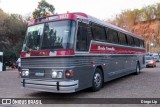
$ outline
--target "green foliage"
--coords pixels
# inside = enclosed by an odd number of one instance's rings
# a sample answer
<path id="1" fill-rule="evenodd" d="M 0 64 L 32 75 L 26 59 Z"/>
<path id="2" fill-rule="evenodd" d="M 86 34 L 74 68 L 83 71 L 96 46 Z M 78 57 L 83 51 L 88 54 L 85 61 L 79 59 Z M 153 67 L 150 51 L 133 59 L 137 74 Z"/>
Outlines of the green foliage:
<path id="1" fill-rule="evenodd" d="M 144 39 L 150 43 L 153 42 L 155 43 L 158 49 L 160 49 L 160 3 L 159 3 L 152 5 L 143 7 L 142 9 L 126 10 L 122 11 L 121 14 L 116 15 L 115 19 L 110 23 L 112 23 L 122 28 L 137 34 L 144 38 Z"/>
<path id="2" fill-rule="evenodd" d="M 34 9 L 36 10 L 32 13 L 34 18 L 42 17 L 49 13 L 50 14 L 54 14 L 55 9 L 53 5 L 50 4 L 44 0 L 41 0 L 38 5 L 37 9 Z"/>
<path id="3" fill-rule="evenodd" d="M 126 10 L 121 12 L 121 14 L 116 15 L 116 17 L 114 21 L 115 22 L 116 22 L 118 26 L 123 27 L 124 25 L 128 27 L 131 27 L 135 25 L 136 23 L 144 21 L 148 21 L 149 22 L 153 20 L 160 20 L 160 3 L 158 3 L 155 5 L 147 6 L 142 8 L 142 9 Z"/>
<path id="4" fill-rule="evenodd" d="M 4 12 L 0 8 L 0 51 L 3 51 L 4 53 L 4 60 L 7 61 L 15 61 L 19 56 L 20 50 L 21 52 L 22 43 L 24 39 L 25 34 L 27 27 L 27 23 L 23 18 L 21 15 L 15 14 L 8 14 Z"/>

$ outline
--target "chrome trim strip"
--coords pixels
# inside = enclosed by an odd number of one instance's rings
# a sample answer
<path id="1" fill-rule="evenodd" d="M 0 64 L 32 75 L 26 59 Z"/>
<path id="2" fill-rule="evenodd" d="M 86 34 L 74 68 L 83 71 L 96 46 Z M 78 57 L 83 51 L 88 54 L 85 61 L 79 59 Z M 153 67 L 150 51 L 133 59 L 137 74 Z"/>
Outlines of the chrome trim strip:
<path id="1" fill-rule="evenodd" d="M 74 68 L 76 66 L 71 66 L 73 67 L 45 67 L 46 68 L 48 68 L 53 69 L 51 68 L 56 69 L 63 69 L 70 68 Z M 44 69 L 44 67 L 30 67 L 28 68 L 38 68 L 42 69 L 43 68 Z M 23 67 L 23 66 L 22 65 L 22 67 Z M 24 69 L 25 69 L 25 68 L 24 67 Z"/>
<path id="2" fill-rule="evenodd" d="M 76 90 L 79 86 L 78 83 L 79 85 L 79 81 L 77 80 L 61 81 L 47 80 L 43 80 L 29 79 L 25 79 L 25 81 L 22 80 L 24 79 L 21 79 L 21 83 L 25 84 L 24 85 L 25 87 L 23 88 L 31 88 L 37 90 L 50 92 L 63 93 L 68 93 L 75 92 L 75 88 Z M 59 91 L 57 88 L 57 82 L 59 82 Z M 26 83 L 23 83 L 24 81 Z"/>
<path id="3" fill-rule="evenodd" d="M 94 53 L 91 53 L 87 54 L 75 54 L 75 56 L 97 56 L 101 55 L 106 56 L 118 56 L 118 55 L 120 56 L 125 55 L 129 55 L 127 56 L 132 55 L 136 55 L 134 56 L 139 55 L 144 55 L 142 54 L 100 54 Z"/>

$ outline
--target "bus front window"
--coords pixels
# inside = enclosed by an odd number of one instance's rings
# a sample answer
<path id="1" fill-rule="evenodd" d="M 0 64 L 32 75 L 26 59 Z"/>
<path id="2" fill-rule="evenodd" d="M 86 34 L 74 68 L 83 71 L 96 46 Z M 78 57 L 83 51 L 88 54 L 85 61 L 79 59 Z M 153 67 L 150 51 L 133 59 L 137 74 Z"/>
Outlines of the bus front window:
<path id="1" fill-rule="evenodd" d="M 73 48 L 74 40 L 75 23 L 76 22 L 71 21 L 67 21 L 67 20 L 65 21 L 59 21 L 46 23 L 44 28 L 44 32 L 42 45 L 41 49 L 69 49 Z"/>
<path id="2" fill-rule="evenodd" d="M 75 27 L 75 23 L 74 21 L 66 20 L 65 21 L 61 21 L 49 22 L 41 24 L 28 27 L 26 38 L 23 47 L 23 51 L 40 50 L 51 49 L 55 50 L 60 49 L 73 49 L 74 45 L 74 41 Z"/>
<path id="3" fill-rule="evenodd" d="M 23 46 L 23 50 L 25 51 L 32 50 L 39 50 L 40 48 L 40 43 L 42 36 L 43 32 L 44 24 L 38 24 L 40 25 L 36 25 L 34 26 L 28 27 L 25 41 Z"/>

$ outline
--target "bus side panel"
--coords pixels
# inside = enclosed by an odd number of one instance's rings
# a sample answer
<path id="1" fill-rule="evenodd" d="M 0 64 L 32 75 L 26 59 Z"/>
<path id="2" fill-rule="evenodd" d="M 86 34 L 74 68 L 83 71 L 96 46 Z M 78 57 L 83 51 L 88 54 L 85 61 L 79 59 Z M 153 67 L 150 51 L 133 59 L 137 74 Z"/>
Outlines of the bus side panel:
<path id="1" fill-rule="evenodd" d="M 139 57 L 140 65 L 141 69 L 145 68 L 145 55 L 139 55 Z"/>
<path id="2" fill-rule="evenodd" d="M 91 67 L 91 59 L 92 59 L 91 57 L 79 56 L 77 57 L 75 57 L 75 59 L 78 64 L 79 65 L 75 66 L 74 70 L 75 74 L 74 78 L 79 81 L 79 88 L 75 91 L 78 91 L 83 89 L 88 88 L 92 86 L 92 76 L 94 72 L 94 68 L 95 69 L 92 65 Z"/>
<path id="3" fill-rule="evenodd" d="M 81 67 L 76 67 L 75 70 L 75 77 L 79 82 L 79 88 L 75 91 L 77 91 L 88 88 L 92 86 L 92 75 L 90 74 L 92 74 L 94 70 L 95 69 L 87 66 L 83 66 Z"/>
<path id="4" fill-rule="evenodd" d="M 105 71 L 105 82 L 108 81 L 124 76 L 132 73 L 135 72 L 137 63 L 137 60 L 139 60 L 139 57 L 138 57 L 135 55 L 119 55 L 115 56 L 112 56 L 111 61 L 109 61 L 108 66 L 106 66 L 104 73 Z M 143 57 L 140 57 L 140 59 L 141 58 Z M 117 61 L 117 65 L 116 63 Z"/>

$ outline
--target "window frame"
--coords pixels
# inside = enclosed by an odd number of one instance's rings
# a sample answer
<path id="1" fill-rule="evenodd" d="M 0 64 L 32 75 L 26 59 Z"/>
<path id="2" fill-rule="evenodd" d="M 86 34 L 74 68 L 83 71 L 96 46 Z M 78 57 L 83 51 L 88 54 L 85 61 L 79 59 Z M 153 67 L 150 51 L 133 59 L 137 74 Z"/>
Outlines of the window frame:
<path id="1" fill-rule="evenodd" d="M 110 28 L 108 28 L 106 34 L 107 35 L 107 41 L 108 43 L 119 44 L 119 37 L 118 37 L 118 31 L 115 30 Z M 111 34 L 108 34 L 108 32 Z M 110 38 L 112 36 L 112 38 Z M 115 37 L 117 38 L 115 39 Z M 116 35 L 116 36 L 113 36 Z M 110 32 L 109 31 L 110 31 Z M 110 35 L 111 35 L 111 36 Z M 112 39 L 112 40 L 111 40 Z M 116 40 L 117 39 L 117 40 Z M 116 40 L 116 41 L 115 40 Z"/>
<path id="2" fill-rule="evenodd" d="M 91 24 L 91 28 L 93 40 L 97 41 L 106 42 L 107 41 L 106 34 L 105 27 L 98 24 L 92 22 Z M 101 30 L 102 32 L 103 30 L 103 35 L 98 34 L 99 36 L 99 38 L 97 39 L 94 32 L 95 30 L 94 29 L 95 27 L 99 27 Z M 101 32 L 101 34 L 102 34 L 102 33 Z M 102 39 L 101 40 L 101 38 L 102 38 Z"/>
<path id="3" fill-rule="evenodd" d="M 121 32 L 118 32 L 119 42 L 120 45 L 127 45 L 128 44 L 126 34 Z M 122 38 L 119 36 L 123 35 L 123 40 L 119 38 Z M 122 40 L 122 41 L 121 42 L 121 40 Z M 124 40 L 125 40 L 125 41 L 124 42 Z"/>
<path id="4" fill-rule="evenodd" d="M 80 22 L 80 20 L 77 25 L 77 34 L 76 35 L 75 49 L 77 52 L 88 52 L 90 47 L 90 44 L 92 39 L 93 41 L 92 32 L 91 32 L 91 27 L 90 24 L 87 24 L 88 23 Z M 78 25 L 83 24 L 83 26 L 81 25 L 81 27 L 83 27 L 83 28 L 87 28 L 86 30 L 88 31 L 86 32 L 87 36 L 85 36 L 86 37 L 85 40 L 86 40 L 86 44 L 87 45 L 85 50 L 79 50 L 77 49 L 78 33 L 79 32 L 79 28 L 80 26 Z M 85 27 L 84 26 L 85 26 Z M 90 32 L 90 33 L 89 32 Z M 82 38 L 82 37 L 81 37 Z"/>

